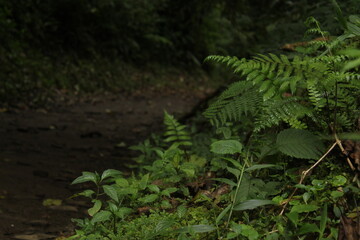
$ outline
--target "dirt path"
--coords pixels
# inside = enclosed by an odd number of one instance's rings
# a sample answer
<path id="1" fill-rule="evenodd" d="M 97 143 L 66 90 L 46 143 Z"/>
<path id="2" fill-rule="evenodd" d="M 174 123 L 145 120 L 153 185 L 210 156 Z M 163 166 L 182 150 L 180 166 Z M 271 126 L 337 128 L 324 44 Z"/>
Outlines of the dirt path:
<path id="1" fill-rule="evenodd" d="M 135 144 L 144 139 L 152 132 L 158 132 L 162 126 L 164 108 L 177 116 L 181 116 L 191 111 L 198 102 L 204 98 L 205 94 L 153 93 L 146 96 L 142 94 L 129 96 L 105 97 L 99 97 L 87 102 L 80 102 L 67 106 L 58 107 L 52 110 L 23 110 L 1 111 L 0 117 L 0 239 L 58 239 L 62 236 L 68 236 L 75 228 L 70 218 L 86 217 L 87 202 L 77 199 L 66 199 L 73 194 L 79 192 L 79 186 L 70 186 L 71 181 L 80 175 L 82 171 L 101 171 L 109 168 L 124 169 L 124 165 L 130 161 L 132 153 L 126 148 L 130 145 Z M 44 206 L 43 201 L 47 199 L 58 199 L 63 201 L 60 206 Z"/>

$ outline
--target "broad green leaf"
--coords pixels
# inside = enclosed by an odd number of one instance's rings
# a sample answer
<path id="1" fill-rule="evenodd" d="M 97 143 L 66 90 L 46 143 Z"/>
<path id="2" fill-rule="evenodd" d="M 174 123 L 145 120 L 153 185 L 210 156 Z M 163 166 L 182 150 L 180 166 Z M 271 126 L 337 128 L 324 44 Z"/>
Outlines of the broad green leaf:
<path id="1" fill-rule="evenodd" d="M 235 140 L 220 140 L 211 144 L 211 151 L 217 154 L 231 154 L 240 153 L 242 149 L 242 145 L 239 141 Z"/>
<path id="2" fill-rule="evenodd" d="M 322 154 L 324 148 L 323 144 L 318 137 L 309 131 L 300 129 L 286 129 L 279 133 L 277 137 L 276 143 L 280 151 L 285 154 L 294 157 L 298 158 L 311 159 L 318 159 Z"/>
<path id="3" fill-rule="evenodd" d="M 107 195 L 112 199 L 117 202 L 119 201 L 116 188 L 113 186 L 107 185 L 103 185 L 103 189 L 106 195 Z"/>
<path id="4" fill-rule="evenodd" d="M 319 232 L 319 228 L 314 224 L 306 223 L 303 225 L 302 225 L 298 233 L 300 235 L 310 233 L 317 233 Z"/>
<path id="5" fill-rule="evenodd" d="M 125 188 L 129 186 L 129 183 L 127 179 L 121 178 L 119 178 L 115 180 L 115 183 L 120 187 Z"/>
<path id="6" fill-rule="evenodd" d="M 269 205 L 273 205 L 276 203 L 270 200 L 269 200 L 251 199 L 249 200 L 247 200 L 237 205 L 232 209 L 237 211 L 244 210 L 254 209 L 261 206 Z"/>
<path id="7" fill-rule="evenodd" d="M 175 192 L 179 189 L 174 187 L 173 187 L 171 188 L 166 188 L 165 190 L 161 191 L 161 195 L 167 196 L 170 197 L 170 194 Z"/>
<path id="8" fill-rule="evenodd" d="M 268 100 L 275 95 L 276 92 L 276 88 L 277 87 L 273 86 L 271 87 L 265 92 L 263 96 L 263 100 L 266 101 Z"/>
<path id="9" fill-rule="evenodd" d="M 344 192 L 340 191 L 332 191 L 331 193 L 331 197 L 334 199 L 340 198 L 340 197 L 344 196 Z"/>
<path id="10" fill-rule="evenodd" d="M 150 174 L 149 173 L 145 175 L 144 175 L 140 181 L 139 184 L 139 188 L 142 190 L 144 190 L 147 186 Z"/>
<path id="11" fill-rule="evenodd" d="M 344 186 L 346 184 L 347 180 L 347 178 L 341 175 L 337 175 L 336 177 L 331 180 L 331 184 L 335 187 Z"/>
<path id="12" fill-rule="evenodd" d="M 102 203 L 100 200 L 93 200 L 94 204 L 92 208 L 88 209 L 88 212 L 90 216 L 93 216 L 101 209 Z"/>
<path id="13" fill-rule="evenodd" d="M 140 202 L 145 203 L 151 203 L 157 200 L 158 199 L 158 195 L 156 194 L 148 194 L 150 195 L 146 195 L 145 197 L 139 199 Z"/>
<path id="14" fill-rule="evenodd" d="M 82 176 L 80 176 L 74 180 L 71 184 L 77 184 L 87 182 L 95 182 L 93 183 L 98 184 L 99 179 L 97 174 L 96 173 L 88 172 L 82 172 Z"/>
<path id="15" fill-rule="evenodd" d="M 296 212 L 289 212 L 291 213 L 286 213 L 286 215 L 295 226 L 297 226 L 299 222 L 299 214 Z"/>
<path id="16" fill-rule="evenodd" d="M 316 211 L 319 207 L 315 205 L 299 204 L 301 205 L 296 205 L 292 207 L 291 212 L 295 212 L 300 213 Z"/>
<path id="17" fill-rule="evenodd" d="M 274 164 L 257 164 L 245 169 L 245 171 L 249 172 L 252 171 L 265 168 L 269 168 L 276 167 L 276 165 Z"/>
<path id="18" fill-rule="evenodd" d="M 106 170 L 102 173 L 101 180 L 102 181 L 107 178 L 110 177 L 117 177 L 121 175 L 122 175 L 121 171 L 120 171 L 113 169 L 108 169 Z"/>
<path id="19" fill-rule="evenodd" d="M 244 224 L 240 224 L 242 230 L 240 234 L 243 236 L 247 237 L 250 240 L 255 240 L 259 239 L 259 233 L 251 226 Z"/>
<path id="20" fill-rule="evenodd" d="M 115 214 L 122 219 L 123 219 L 127 216 L 133 212 L 134 211 L 130 208 L 124 207 L 120 207 L 122 208 L 119 208 L 117 212 Z"/>
<path id="21" fill-rule="evenodd" d="M 110 211 L 106 211 L 102 210 L 102 211 L 96 213 L 91 220 L 92 225 L 93 224 L 99 222 L 109 221 L 111 216 L 111 212 Z"/>
<path id="22" fill-rule="evenodd" d="M 159 193 L 160 192 L 160 188 L 156 185 L 152 184 L 150 185 L 148 185 L 147 188 L 151 191 L 155 193 Z"/>

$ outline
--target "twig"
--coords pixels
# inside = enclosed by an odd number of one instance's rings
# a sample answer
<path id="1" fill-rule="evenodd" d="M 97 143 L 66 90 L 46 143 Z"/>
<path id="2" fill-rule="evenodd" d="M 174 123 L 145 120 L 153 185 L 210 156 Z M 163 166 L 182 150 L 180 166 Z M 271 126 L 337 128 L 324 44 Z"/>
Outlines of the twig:
<path id="1" fill-rule="evenodd" d="M 342 145 L 342 144 L 338 137 L 336 133 L 334 133 L 334 138 L 335 136 L 336 143 L 339 147 L 344 155 L 347 156 L 348 154 L 347 152 Z M 353 170 L 354 172 L 355 168 L 349 158 L 350 157 L 346 157 L 347 162 L 352 170 Z"/>
<path id="2" fill-rule="evenodd" d="M 298 184 L 302 184 L 304 180 L 310 171 L 318 165 L 333 149 L 339 143 L 335 142 L 321 158 L 308 169 L 302 172 L 301 178 Z M 279 215 L 279 216 L 283 215 L 284 212 L 289 202 L 291 201 L 297 190 L 297 188 L 296 187 L 288 199 L 283 206 L 283 207 Z"/>

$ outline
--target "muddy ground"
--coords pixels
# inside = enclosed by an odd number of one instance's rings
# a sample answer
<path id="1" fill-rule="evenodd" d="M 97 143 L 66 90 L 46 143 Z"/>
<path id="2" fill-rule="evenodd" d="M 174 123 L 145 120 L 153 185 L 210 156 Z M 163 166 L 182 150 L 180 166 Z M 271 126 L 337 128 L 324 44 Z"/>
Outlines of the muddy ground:
<path id="1" fill-rule="evenodd" d="M 135 153 L 126 148 L 143 140 L 148 137 L 150 133 L 161 131 L 164 109 L 178 117 L 186 115 L 212 91 L 187 91 L 182 92 L 176 91 L 140 92 L 129 95 L 125 94 L 92 96 L 82 100 L 75 98 L 56 104 L 49 108 L 30 109 L 25 106 L 11 109 L 0 108 L 0 239 L 23 239 L 27 240 L 50 239 L 60 239 L 64 236 L 69 236 L 75 230 L 71 218 L 86 217 L 86 210 L 89 206 L 88 202 L 81 199 L 68 199 L 74 194 L 80 191 L 82 186 L 69 184 L 84 171 L 101 171 L 111 168 L 127 171 L 126 164 L 130 163 Z M 55 205 L 48 199 L 62 200 L 61 205 Z M 44 206 L 44 200 L 50 201 L 50 206 Z"/>

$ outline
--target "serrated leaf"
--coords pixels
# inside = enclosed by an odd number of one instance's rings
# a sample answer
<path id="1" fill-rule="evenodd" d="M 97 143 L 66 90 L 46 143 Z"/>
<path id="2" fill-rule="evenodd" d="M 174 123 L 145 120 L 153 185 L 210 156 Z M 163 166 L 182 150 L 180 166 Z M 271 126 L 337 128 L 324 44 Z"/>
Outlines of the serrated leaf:
<path id="1" fill-rule="evenodd" d="M 233 208 L 233 210 L 242 211 L 240 210 L 245 210 L 254 209 L 258 207 L 268 205 L 272 205 L 276 204 L 276 203 L 270 200 L 269 200 L 252 199 L 248 200 L 247 200 L 237 205 Z"/>
<path id="2" fill-rule="evenodd" d="M 306 130 L 298 129 L 286 129 L 278 134 L 277 138 L 276 143 L 280 151 L 285 154 L 293 157 L 307 159 L 318 159 L 322 154 L 324 148 L 323 144 L 317 136 L 310 132 Z"/>
<path id="3" fill-rule="evenodd" d="M 90 216 L 93 216 L 101 209 L 102 203 L 100 200 L 93 200 L 94 204 L 92 208 L 88 209 L 88 212 Z"/>
<path id="4" fill-rule="evenodd" d="M 109 221 L 111 216 L 111 213 L 112 212 L 103 210 L 95 214 L 91 220 L 92 225 L 93 224 L 99 222 Z"/>
<path id="5" fill-rule="evenodd" d="M 113 186 L 107 185 L 103 185 L 103 189 L 106 195 L 107 195 L 112 199 L 117 202 L 119 201 L 116 188 Z"/>
<path id="6" fill-rule="evenodd" d="M 218 154 L 231 154 L 240 153 L 242 149 L 242 145 L 239 141 L 235 140 L 220 140 L 211 144 L 211 151 Z"/>

